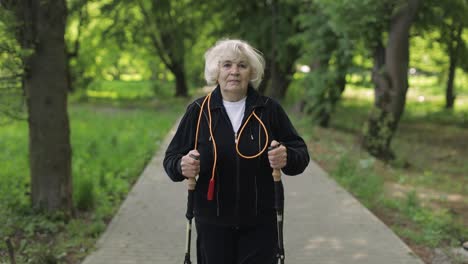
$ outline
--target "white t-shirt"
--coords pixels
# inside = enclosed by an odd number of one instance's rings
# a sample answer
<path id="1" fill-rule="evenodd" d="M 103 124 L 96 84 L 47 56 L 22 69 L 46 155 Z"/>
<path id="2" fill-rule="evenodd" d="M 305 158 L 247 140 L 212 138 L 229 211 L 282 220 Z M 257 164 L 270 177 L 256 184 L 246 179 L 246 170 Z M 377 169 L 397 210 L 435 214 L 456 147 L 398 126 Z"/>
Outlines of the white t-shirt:
<path id="1" fill-rule="evenodd" d="M 244 98 L 236 102 L 231 102 L 223 100 L 223 104 L 226 110 L 232 125 L 233 129 L 235 133 L 239 130 L 242 120 L 244 116 L 245 108 L 246 97 L 244 97 Z"/>

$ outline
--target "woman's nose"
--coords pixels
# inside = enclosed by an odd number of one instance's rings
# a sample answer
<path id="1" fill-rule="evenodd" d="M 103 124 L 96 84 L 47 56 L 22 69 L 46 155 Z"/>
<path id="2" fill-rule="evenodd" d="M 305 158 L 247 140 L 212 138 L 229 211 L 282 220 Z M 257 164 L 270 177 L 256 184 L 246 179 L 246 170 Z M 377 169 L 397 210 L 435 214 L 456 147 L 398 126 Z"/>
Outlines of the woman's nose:
<path id="1" fill-rule="evenodd" d="M 233 65 L 231 69 L 231 74 L 236 74 L 234 75 L 239 74 L 239 67 L 237 65 Z"/>

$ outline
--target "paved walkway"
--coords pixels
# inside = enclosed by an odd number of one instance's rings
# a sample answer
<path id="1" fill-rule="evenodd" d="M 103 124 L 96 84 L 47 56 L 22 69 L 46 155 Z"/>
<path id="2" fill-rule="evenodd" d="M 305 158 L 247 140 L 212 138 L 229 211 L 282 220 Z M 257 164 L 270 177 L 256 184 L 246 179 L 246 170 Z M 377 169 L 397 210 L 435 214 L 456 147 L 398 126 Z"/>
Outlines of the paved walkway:
<path id="1" fill-rule="evenodd" d="M 285 235 L 286 264 L 419 264 L 423 263 L 394 233 L 356 200 L 327 176 L 325 172 L 312 161 L 302 176 L 284 178 L 285 196 Z M 185 219 L 186 193 L 185 184 L 175 184 L 166 176 L 162 164 L 165 149 L 172 135 L 173 131 L 148 165 L 96 246 L 97 250 L 84 260 L 83 264 L 146 264 L 182 264 L 185 250 Z M 196 264 L 196 258 L 192 252 L 192 262 Z"/>

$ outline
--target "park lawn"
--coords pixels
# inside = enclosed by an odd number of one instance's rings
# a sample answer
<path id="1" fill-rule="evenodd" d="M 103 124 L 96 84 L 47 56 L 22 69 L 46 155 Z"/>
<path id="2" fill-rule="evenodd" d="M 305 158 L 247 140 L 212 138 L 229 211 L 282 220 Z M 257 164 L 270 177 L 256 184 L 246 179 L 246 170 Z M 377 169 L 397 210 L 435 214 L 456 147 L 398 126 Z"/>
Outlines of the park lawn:
<path id="1" fill-rule="evenodd" d="M 79 263 L 82 258 L 89 253 L 97 239 L 113 216 L 128 192 L 183 110 L 187 99 L 161 98 L 127 98 L 123 96 L 118 101 L 107 98 L 76 100 L 69 107 L 69 113 L 71 129 L 71 141 L 73 152 L 73 197 L 76 210 L 74 218 L 69 219 L 59 214 L 38 214 L 30 209 L 29 196 L 29 175 L 27 158 L 28 134 L 26 121 L 17 121 L 0 128 L 0 162 L 2 166 L 0 170 L 0 238 L 0 263 L 9 263 L 6 244 L 2 239 L 9 237 L 14 246 L 17 263 Z"/>
<path id="2" fill-rule="evenodd" d="M 314 125 L 306 116 L 294 119 L 298 129 L 304 136 L 309 146 L 312 158 L 322 166 L 325 170 L 391 228 L 419 255 L 428 263 L 435 248 L 460 246 L 460 242 L 468 240 L 468 176 L 468 165 L 465 160 L 468 155 L 468 97 L 459 97 L 456 111 L 452 112 L 443 110 L 442 97 L 432 96 L 423 101 L 419 96 L 408 96 L 407 106 L 392 145 L 397 157 L 395 161 L 386 163 L 376 160 L 360 148 L 360 139 L 372 102 L 372 93 L 367 89 L 353 89 L 347 91 L 332 117 L 330 128 L 325 129 Z"/>

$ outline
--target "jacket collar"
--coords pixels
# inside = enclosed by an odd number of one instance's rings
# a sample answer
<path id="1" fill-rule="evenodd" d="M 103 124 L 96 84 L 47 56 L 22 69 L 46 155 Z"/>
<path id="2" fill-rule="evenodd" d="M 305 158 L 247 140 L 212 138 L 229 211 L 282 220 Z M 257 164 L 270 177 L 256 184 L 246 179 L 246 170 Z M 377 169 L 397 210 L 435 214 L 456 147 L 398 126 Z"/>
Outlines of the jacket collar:
<path id="1" fill-rule="evenodd" d="M 252 108 L 253 109 L 260 107 L 264 107 L 265 103 L 262 99 L 259 93 L 249 84 L 247 92 L 246 106 L 246 110 L 249 112 Z M 221 92 L 220 87 L 218 84 L 215 89 L 213 91 L 211 97 L 211 101 L 210 105 L 211 109 L 223 108 L 223 101 Z"/>

